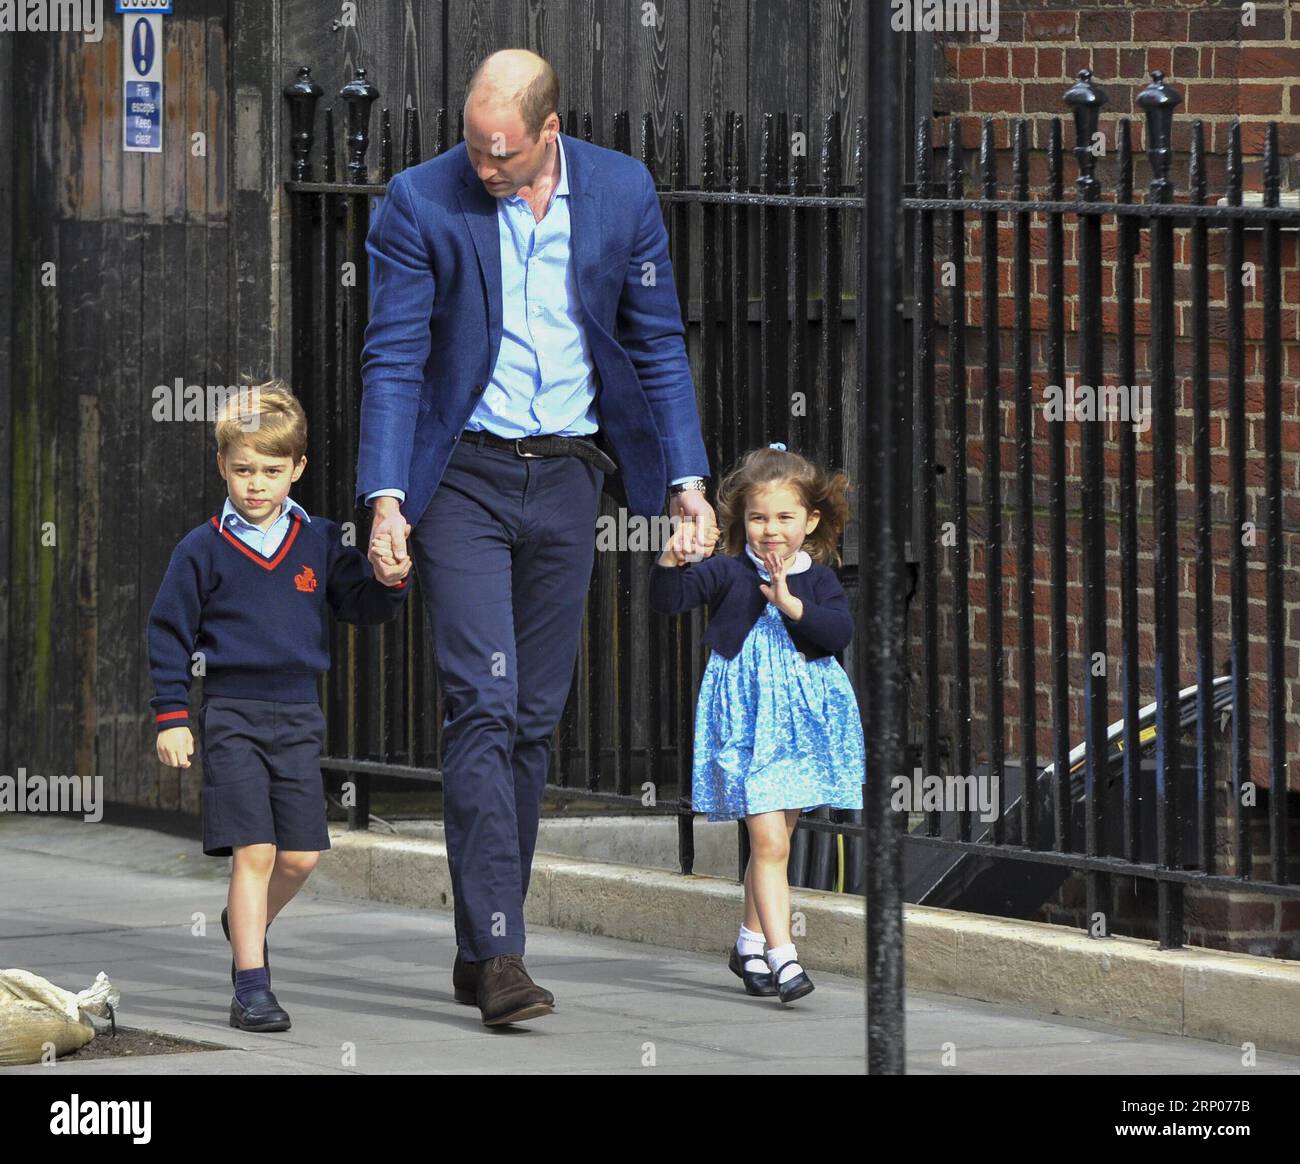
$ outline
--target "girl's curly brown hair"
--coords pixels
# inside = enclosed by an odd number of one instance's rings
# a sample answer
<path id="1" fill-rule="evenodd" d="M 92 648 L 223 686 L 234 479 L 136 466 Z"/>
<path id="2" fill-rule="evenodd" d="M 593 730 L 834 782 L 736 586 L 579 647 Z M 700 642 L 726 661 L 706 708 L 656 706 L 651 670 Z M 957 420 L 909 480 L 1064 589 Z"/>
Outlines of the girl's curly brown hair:
<path id="1" fill-rule="evenodd" d="M 718 490 L 718 508 L 724 551 L 731 555 L 743 554 L 746 541 L 746 506 L 753 490 L 783 484 L 795 491 L 808 512 L 820 511 L 819 523 L 802 544 L 812 560 L 836 568 L 842 563 L 838 545 L 849 516 L 848 491 L 851 483 L 845 471 L 826 469 L 795 453 L 769 447 L 749 451 L 722 480 Z"/>

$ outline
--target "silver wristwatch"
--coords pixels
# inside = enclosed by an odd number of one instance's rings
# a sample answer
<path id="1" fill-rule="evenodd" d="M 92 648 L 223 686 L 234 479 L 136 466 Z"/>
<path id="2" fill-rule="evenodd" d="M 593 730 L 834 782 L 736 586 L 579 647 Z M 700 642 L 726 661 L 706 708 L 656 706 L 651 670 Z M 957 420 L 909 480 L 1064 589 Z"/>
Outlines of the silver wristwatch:
<path id="1" fill-rule="evenodd" d="M 695 491 L 706 492 L 706 483 L 704 478 L 694 477 L 679 482 L 669 487 L 669 492 L 674 495 L 689 491 Z"/>

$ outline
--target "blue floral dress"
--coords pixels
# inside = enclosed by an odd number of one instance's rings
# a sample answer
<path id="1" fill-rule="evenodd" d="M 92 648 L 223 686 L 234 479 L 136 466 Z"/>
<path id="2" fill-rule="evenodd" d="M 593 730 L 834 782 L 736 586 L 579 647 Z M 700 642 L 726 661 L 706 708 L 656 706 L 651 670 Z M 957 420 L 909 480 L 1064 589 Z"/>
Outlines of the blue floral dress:
<path id="1" fill-rule="evenodd" d="M 696 710 L 692 797 L 694 810 L 717 822 L 775 810 L 827 807 L 861 809 L 865 763 L 863 734 L 856 697 L 847 674 L 833 656 L 808 661 L 795 647 L 777 607 L 768 602 L 734 659 L 712 652 L 702 677 Z M 764 582 L 770 581 L 766 568 L 757 568 Z"/>

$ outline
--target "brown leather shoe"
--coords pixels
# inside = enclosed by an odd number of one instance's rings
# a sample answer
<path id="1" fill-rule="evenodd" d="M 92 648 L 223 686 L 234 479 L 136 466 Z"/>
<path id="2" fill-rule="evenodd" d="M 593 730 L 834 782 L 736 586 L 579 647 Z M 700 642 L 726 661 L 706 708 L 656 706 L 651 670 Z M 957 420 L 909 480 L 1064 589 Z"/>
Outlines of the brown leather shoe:
<path id="1" fill-rule="evenodd" d="M 479 961 L 469 961 L 462 958 L 458 948 L 452 966 L 453 994 L 456 1002 L 468 1005 L 477 1005 L 477 987 L 480 968 L 486 963 Z M 543 987 L 538 986 L 545 996 L 546 1003 L 554 1009 L 555 1001 L 553 993 Z"/>
<path id="2" fill-rule="evenodd" d="M 519 1022 L 552 1014 L 552 1003 L 548 1001 L 549 994 L 532 981 L 524 966 L 522 956 L 517 954 L 502 954 L 478 964 L 477 1002 L 480 1008 L 484 1025 L 492 1026 Z"/>

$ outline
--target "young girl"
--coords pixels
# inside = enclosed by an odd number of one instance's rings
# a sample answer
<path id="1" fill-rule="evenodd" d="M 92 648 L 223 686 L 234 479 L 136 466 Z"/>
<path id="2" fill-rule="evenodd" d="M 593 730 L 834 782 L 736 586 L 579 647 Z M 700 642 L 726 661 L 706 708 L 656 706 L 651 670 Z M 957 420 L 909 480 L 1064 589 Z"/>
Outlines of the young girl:
<path id="1" fill-rule="evenodd" d="M 847 475 L 821 468 L 776 444 L 748 453 L 719 486 L 718 500 L 724 552 L 689 565 L 684 549 L 687 527 L 679 527 L 653 568 L 648 596 L 653 610 L 677 614 L 707 602 L 711 616 L 703 642 L 712 649 L 700 686 L 695 727 L 693 807 L 713 821 L 745 819 L 750 839 L 750 857 L 745 874 L 745 917 L 728 963 L 751 995 L 777 996 L 787 1004 L 815 989 L 798 961 L 790 933 L 790 902 L 787 869 L 790 838 L 801 812 L 824 806 L 861 809 L 864 772 L 863 734 L 854 690 L 834 655 L 850 643 L 854 626 L 847 599 L 831 566 L 840 564 L 837 545 L 847 519 Z"/>

